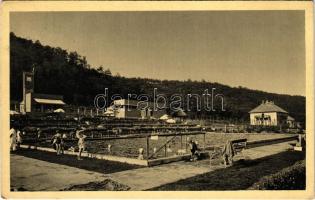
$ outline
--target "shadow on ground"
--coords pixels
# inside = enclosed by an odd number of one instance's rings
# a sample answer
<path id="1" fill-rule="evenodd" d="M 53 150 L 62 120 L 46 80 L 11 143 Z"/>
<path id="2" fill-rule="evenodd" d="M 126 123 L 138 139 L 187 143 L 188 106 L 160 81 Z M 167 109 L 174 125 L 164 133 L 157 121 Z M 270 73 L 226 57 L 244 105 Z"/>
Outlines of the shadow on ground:
<path id="1" fill-rule="evenodd" d="M 105 180 L 98 182 L 90 182 L 86 184 L 82 184 L 70 186 L 69 188 L 66 188 L 60 191 L 126 191 L 130 189 L 130 187 L 128 186 L 109 179 L 105 179 Z"/>
<path id="2" fill-rule="evenodd" d="M 286 151 L 280 153 L 269 156 L 264 157 L 254 160 L 241 160 L 237 162 L 231 167 L 218 169 L 214 171 L 192 177 L 175 182 L 167 184 L 154 188 L 149 190 L 171 191 L 175 191 L 179 190 L 183 191 L 187 190 L 243 190 L 248 188 L 251 186 L 261 178 L 268 175 L 276 173 L 282 169 L 292 165 L 296 162 L 305 158 L 305 152 L 290 151 Z"/>
<path id="3" fill-rule="evenodd" d="M 286 138 L 280 138 L 264 141 L 249 142 L 246 147 L 247 149 L 250 148 L 255 148 L 257 147 L 269 145 L 281 143 L 291 141 L 295 142 L 296 140 L 297 142 L 297 137 L 296 139 L 292 139 L 292 137 L 288 137 Z"/>
<path id="4" fill-rule="evenodd" d="M 45 152 L 36 150 L 24 149 L 23 149 L 16 151 L 15 154 L 23 156 L 53 163 L 70 166 L 70 167 L 74 167 L 91 171 L 102 173 L 107 173 L 105 174 L 111 173 L 128 170 L 133 169 L 140 168 L 143 166 L 134 165 L 123 163 L 112 161 L 102 160 L 90 158 L 83 158 L 83 160 L 77 160 L 77 157 L 72 155 L 61 155 L 57 156 L 56 153 L 49 152 Z"/>

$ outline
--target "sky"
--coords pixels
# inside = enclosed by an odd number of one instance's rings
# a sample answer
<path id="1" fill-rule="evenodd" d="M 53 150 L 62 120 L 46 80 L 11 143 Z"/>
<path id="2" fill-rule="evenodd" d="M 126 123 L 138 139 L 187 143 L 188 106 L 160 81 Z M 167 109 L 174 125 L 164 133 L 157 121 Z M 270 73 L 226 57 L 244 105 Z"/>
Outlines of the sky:
<path id="1" fill-rule="evenodd" d="M 95 68 L 102 66 L 111 70 L 114 75 L 118 73 L 122 76 L 175 80 L 203 80 L 220 83 L 235 87 L 240 86 L 275 93 L 305 96 L 305 46 L 304 11 L 196 11 L 150 12 L 13 12 L 10 16 L 10 30 L 18 36 L 34 40 L 39 40 L 42 44 L 77 52 L 81 55 L 86 57 L 89 64 Z"/>

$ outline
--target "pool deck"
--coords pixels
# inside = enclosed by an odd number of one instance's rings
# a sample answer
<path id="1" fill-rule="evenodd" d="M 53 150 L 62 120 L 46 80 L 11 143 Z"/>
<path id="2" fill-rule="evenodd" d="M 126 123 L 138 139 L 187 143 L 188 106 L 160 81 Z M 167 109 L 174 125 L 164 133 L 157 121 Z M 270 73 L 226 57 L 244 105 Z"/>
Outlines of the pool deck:
<path id="1" fill-rule="evenodd" d="M 195 162 L 188 162 L 182 161 L 158 166 L 133 169 L 106 174 L 77 168 L 59 164 L 53 163 L 13 154 L 11 154 L 11 184 L 12 188 L 22 188 L 31 191 L 55 191 L 62 190 L 71 186 L 76 185 L 85 184 L 91 182 L 98 182 L 109 178 L 122 184 L 127 185 L 134 191 L 146 190 L 187 178 L 210 172 L 225 167 L 222 165 L 211 167 L 209 165 L 209 160 L 203 160 Z M 247 149 L 244 150 L 243 155 L 246 159 L 254 160 L 286 151 L 293 147 L 287 142 L 283 142 L 281 143 Z M 238 159 L 236 155 L 236 160 Z"/>

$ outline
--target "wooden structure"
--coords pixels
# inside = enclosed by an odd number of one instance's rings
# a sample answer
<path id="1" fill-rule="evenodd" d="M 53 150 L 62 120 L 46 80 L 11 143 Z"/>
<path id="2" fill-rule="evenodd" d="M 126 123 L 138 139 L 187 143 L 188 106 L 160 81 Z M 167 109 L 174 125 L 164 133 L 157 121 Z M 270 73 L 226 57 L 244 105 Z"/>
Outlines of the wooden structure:
<path id="1" fill-rule="evenodd" d="M 233 150 L 234 150 L 235 155 L 238 154 L 242 154 L 243 157 L 243 150 L 246 148 L 247 144 L 247 140 L 245 137 L 244 139 L 240 139 L 234 140 L 231 141 Z M 212 165 L 212 160 L 217 157 L 221 156 L 222 158 L 222 151 L 223 147 L 221 146 L 217 147 L 215 147 L 212 149 L 214 150 L 209 153 L 210 163 L 210 168 Z"/>

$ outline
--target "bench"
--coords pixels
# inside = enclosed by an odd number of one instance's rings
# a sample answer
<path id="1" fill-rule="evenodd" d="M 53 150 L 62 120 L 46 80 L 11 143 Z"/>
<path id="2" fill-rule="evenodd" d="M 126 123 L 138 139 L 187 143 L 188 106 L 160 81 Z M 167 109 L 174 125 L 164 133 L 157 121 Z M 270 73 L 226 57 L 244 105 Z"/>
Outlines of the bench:
<path id="1" fill-rule="evenodd" d="M 242 151 L 246 148 L 247 140 L 248 139 L 240 139 L 236 140 L 232 140 L 231 143 L 232 143 L 235 154 L 242 153 Z"/>
<path id="2" fill-rule="evenodd" d="M 232 146 L 234 150 L 235 155 L 234 156 L 238 154 L 242 154 L 243 157 L 243 151 L 246 147 L 247 143 L 247 139 L 239 139 L 235 140 L 231 140 Z M 222 154 L 223 146 L 217 146 L 213 147 L 213 149 L 214 150 L 209 153 L 210 163 L 210 168 L 211 166 L 212 159 L 216 158 L 214 157 L 222 156 Z"/>

